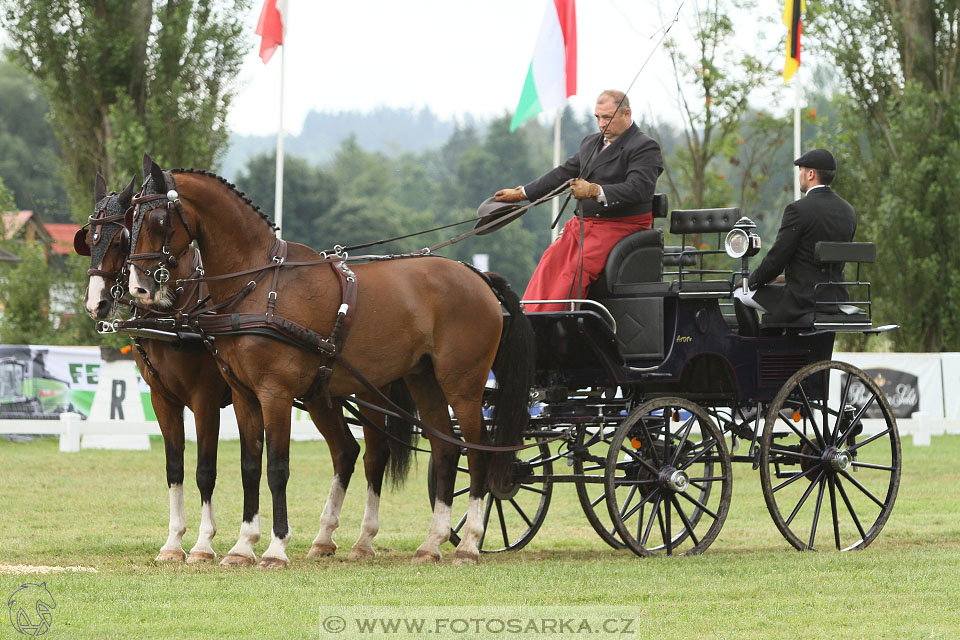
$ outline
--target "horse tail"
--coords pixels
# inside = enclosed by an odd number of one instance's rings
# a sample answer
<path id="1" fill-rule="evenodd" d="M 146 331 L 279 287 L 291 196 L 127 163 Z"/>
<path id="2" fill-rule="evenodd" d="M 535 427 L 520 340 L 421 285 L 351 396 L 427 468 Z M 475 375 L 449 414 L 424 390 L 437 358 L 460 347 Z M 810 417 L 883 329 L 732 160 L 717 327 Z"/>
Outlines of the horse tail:
<path id="1" fill-rule="evenodd" d="M 404 483 L 409 472 L 413 448 L 416 444 L 418 437 L 413 424 L 409 421 L 398 416 L 386 415 L 385 431 L 388 435 L 387 439 L 389 454 L 387 470 L 393 488 L 399 488 Z M 390 400 L 412 416 L 417 409 L 407 386 L 401 378 L 390 384 Z"/>
<path id="2" fill-rule="evenodd" d="M 505 318 L 499 348 L 493 366 L 497 386 L 493 415 L 492 441 L 495 446 L 511 446 L 519 443 L 529 420 L 529 391 L 533 384 L 535 357 L 535 334 L 529 319 L 523 312 L 519 298 L 504 277 L 489 271 L 486 275 L 490 286 L 510 316 Z M 514 457 L 512 453 L 494 454 L 491 460 L 488 475 L 489 480 L 508 479 Z"/>

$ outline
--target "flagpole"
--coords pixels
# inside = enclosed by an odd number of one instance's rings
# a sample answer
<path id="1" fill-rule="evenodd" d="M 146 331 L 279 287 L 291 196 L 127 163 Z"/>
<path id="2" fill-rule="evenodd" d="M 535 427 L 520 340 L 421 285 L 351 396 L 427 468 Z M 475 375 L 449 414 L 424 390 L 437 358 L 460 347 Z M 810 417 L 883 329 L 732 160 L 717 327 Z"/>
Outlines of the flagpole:
<path id="1" fill-rule="evenodd" d="M 800 108 L 801 97 L 800 84 L 795 72 L 793 80 L 795 86 L 794 121 L 794 157 L 798 158 L 802 156 L 801 143 Z M 800 168 L 796 167 L 794 173 L 794 199 L 799 200 L 801 196 L 799 181 L 799 174 Z"/>
<path id="2" fill-rule="evenodd" d="M 276 153 L 275 207 L 274 205 L 275 217 L 275 223 L 278 228 L 276 237 L 281 238 L 282 221 L 283 187 L 284 157 L 283 144 L 284 133 L 283 122 L 284 100 L 285 68 L 285 46 L 280 45 L 280 91 L 278 127 Z"/>
<path id="3" fill-rule="evenodd" d="M 554 133 L 553 162 L 553 167 L 560 166 L 561 143 L 561 123 L 562 107 L 557 109 L 555 120 Z M 556 220 L 559 214 L 559 198 L 552 198 L 552 212 L 550 220 Z M 559 233 L 558 226 L 551 227 L 551 243 L 557 239 Z"/>

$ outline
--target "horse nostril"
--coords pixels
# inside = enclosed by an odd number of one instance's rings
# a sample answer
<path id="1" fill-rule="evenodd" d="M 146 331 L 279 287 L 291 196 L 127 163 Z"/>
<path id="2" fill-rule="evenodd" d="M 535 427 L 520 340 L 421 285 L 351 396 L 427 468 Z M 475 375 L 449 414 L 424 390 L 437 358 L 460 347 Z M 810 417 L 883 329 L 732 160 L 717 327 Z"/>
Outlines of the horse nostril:
<path id="1" fill-rule="evenodd" d="M 136 294 L 139 296 L 144 296 L 148 294 L 147 290 L 141 287 L 137 287 L 136 290 Z"/>
<path id="2" fill-rule="evenodd" d="M 111 306 L 109 302 L 105 300 L 101 300 L 97 306 L 96 315 L 97 319 L 105 319 L 109 312 Z"/>

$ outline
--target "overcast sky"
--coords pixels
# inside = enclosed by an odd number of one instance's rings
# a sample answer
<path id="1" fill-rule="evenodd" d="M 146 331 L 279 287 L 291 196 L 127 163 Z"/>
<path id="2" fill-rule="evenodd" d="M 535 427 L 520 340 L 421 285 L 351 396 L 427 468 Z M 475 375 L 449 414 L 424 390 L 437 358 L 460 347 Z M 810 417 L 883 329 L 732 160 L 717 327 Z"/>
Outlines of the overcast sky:
<path id="1" fill-rule="evenodd" d="M 284 112 L 284 129 L 297 133 L 310 109 L 329 112 L 354 109 L 369 111 L 378 106 L 427 108 L 445 119 L 468 113 L 486 116 L 499 115 L 516 107 L 547 0 L 355 0 L 335 2 L 315 0 L 288 0 L 290 14 L 285 46 L 286 84 Z M 596 96 L 606 88 L 626 89 L 656 45 L 661 27 L 672 20 L 682 0 L 578 0 L 578 94 L 570 103 L 579 110 L 592 109 Z M 265 66 L 258 57 L 260 37 L 252 36 L 255 43 L 241 74 L 241 87 L 228 121 L 233 131 L 243 134 L 275 134 L 279 114 L 280 52 Z M 662 49 L 658 49 L 630 93 L 635 113 L 671 119 L 675 92 L 672 72 Z M 737 29 L 743 46 L 752 47 L 758 31 L 773 31 L 754 16 L 743 16 Z M 697 1 L 685 0 L 680 20 L 670 35 L 687 41 Z M 782 0 L 759 0 L 761 13 L 779 21 Z M 263 3 L 256 0 L 248 21 L 252 35 Z"/>

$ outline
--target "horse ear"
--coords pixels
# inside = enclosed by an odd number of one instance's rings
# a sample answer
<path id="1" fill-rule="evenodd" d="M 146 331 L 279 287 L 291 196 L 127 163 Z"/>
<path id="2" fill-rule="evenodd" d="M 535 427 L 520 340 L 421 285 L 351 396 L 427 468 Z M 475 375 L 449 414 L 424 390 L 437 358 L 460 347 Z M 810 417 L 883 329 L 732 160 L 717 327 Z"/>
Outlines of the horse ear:
<path id="1" fill-rule="evenodd" d="M 133 176 L 130 182 L 119 195 L 119 200 L 123 206 L 129 206 L 133 194 L 136 176 Z"/>
<path id="2" fill-rule="evenodd" d="M 150 176 L 150 170 L 153 165 L 153 161 L 147 153 L 144 153 L 143 157 L 142 166 L 142 172 L 143 180 L 145 183 Z"/>
<path id="3" fill-rule="evenodd" d="M 95 186 L 95 205 L 101 201 L 106 195 L 106 184 L 104 178 L 98 171 L 96 175 Z"/>
<path id="4" fill-rule="evenodd" d="M 163 174 L 163 169 L 155 163 L 153 163 L 151 169 L 151 176 L 153 179 L 154 190 L 158 193 L 164 193 L 166 190 L 165 178 Z"/>

